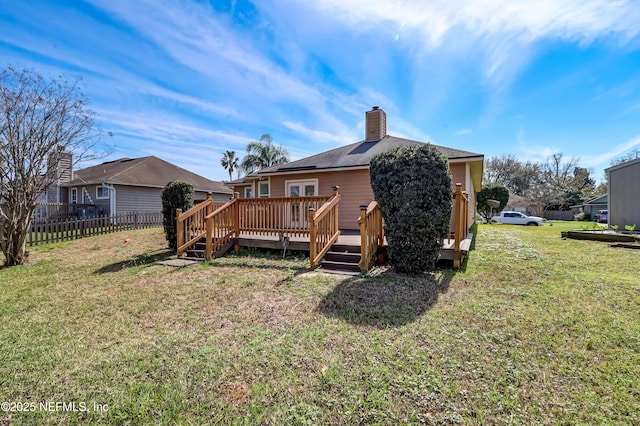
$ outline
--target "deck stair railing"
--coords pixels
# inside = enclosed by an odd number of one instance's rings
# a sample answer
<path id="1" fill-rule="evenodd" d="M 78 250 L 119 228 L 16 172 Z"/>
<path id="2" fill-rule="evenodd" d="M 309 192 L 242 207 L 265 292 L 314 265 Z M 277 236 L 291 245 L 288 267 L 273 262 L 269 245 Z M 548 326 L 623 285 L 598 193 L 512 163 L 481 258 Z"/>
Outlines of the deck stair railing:
<path id="1" fill-rule="evenodd" d="M 339 190 L 339 186 L 334 186 L 332 196 L 319 209 L 309 208 L 310 242 L 310 258 L 311 268 L 317 266 L 321 260 L 340 236 L 340 232 L 338 222 L 338 206 L 340 198 Z"/>
<path id="2" fill-rule="evenodd" d="M 453 195 L 454 201 L 454 249 L 456 256 L 454 260 L 454 268 L 456 269 L 460 267 L 461 261 L 460 251 L 461 247 L 461 243 L 466 237 L 468 229 L 468 197 L 467 193 L 462 191 L 461 187 L 461 183 L 456 183 L 455 190 Z"/>
<path id="3" fill-rule="evenodd" d="M 374 263 L 379 247 L 383 246 L 384 242 L 384 221 L 378 204 L 375 200 L 368 205 L 361 205 L 360 208 L 361 213 L 358 222 L 360 228 L 361 244 L 361 258 L 359 266 L 362 271 L 368 271 Z"/>
<path id="4" fill-rule="evenodd" d="M 177 233 L 177 252 L 179 256 L 183 254 L 186 249 L 204 237 L 206 233 L 206 222 L 205 217 L 212 212 L 221 207 L 225 203 L 215 202 L 210 196 L 207 199 L 184 212 L 180 209 L 176 210 Z"/>
<path id="5" fill-rule="evenodd" d="M 210 259 L 214 256 L 220 256 L 230 248 L 239 234 L 239 194 L 236 193 L 234 199 L 229 201 L 210 213 L 205 217 L 206 225 L 206 231 L 205 235 L 206 239 L 205 258 Z"/>

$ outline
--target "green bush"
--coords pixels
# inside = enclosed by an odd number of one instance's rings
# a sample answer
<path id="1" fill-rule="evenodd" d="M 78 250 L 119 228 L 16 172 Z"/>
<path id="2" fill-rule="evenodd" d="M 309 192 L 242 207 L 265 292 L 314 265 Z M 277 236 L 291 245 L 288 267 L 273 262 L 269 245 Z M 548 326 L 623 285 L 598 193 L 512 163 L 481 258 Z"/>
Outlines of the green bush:
<path id="1" fill-rule="evenodd" d="M 192 185 L 188 183 L 180 181 L 172 181 L 167 184 L 162 191 L 163 217 L 163 224 L 165 233 L 169 248 L 176 250 L 177 248 L 176 210 L 181 208 L 184 211 L 192 207 L 194 203 L 194 189 Z"/>
<path id="2" fill-rule="evenodd" d="M 509 190 L 505 186 L 495 183 L 484 185 L 477 196 L 477 208 L 479 213 L 489 222 L 490 222 L 492 215 L 492 209 L 486 201 L 492 199 L 500 202 L 499 207 L 493 210 L 493 214 L 497 214 L 503 210 L 507 204 L 509 199 Z"/>
<path id="3" fill-rule="evenodd" d="M 581 212 L 574 215 L 574 220 L 577 221 L 591 221 L 591 214 L 586 212 Z"/>
<path id="4" fill-rule="evenodd" d="M 449 235 L 452 204 L 451 176 L 447 159 L 435 148 L 431 144 L 426 145 L 393 149 L 375 156 L 370 163 L 370 177 L 375 198 L 379 205 L 385 221 L 385 230 L 389 247 L 390 264 L 399 272 L 417 273 L 434 268 L 442 245 L 442 239 Z"/>

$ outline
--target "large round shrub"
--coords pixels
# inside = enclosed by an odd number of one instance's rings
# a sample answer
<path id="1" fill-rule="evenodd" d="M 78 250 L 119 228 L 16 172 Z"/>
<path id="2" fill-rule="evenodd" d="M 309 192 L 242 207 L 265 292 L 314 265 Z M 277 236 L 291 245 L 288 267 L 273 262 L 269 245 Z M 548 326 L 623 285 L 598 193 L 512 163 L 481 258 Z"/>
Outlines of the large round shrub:
<path id="1" fill-rule="evenodd" d="M 433 269 L 438 259 L 443 239 L 449 235 L 452 209 L 452 200 L 451 177 L 447 160 L 436 148 L 429 144 L 393 149 L 373 157 L 370 165 L 371 185 L 385 221 L 385 230 L 389 247 L 390 264 L 399 272 L 415 273 Z"/>
<path id="2" fill-rule="evenodd" d="M 510 195 L 507 187 L 497 183 L 491 183 L 483 186 L 477 197 L 477 211 L 489 222 L 491 218 L 492 214 L 496 214 L 502 211 L 508 203 Z M 494 210 L 489 206 L 488 201 L 489 199 L 499 201 L 499 207 Z"/>
<path id="3" fill-rule="evenodd" d="M 181 209 L 184 211 L 192 207 L 194 203 L 194 189 L 191 184 L 181 181 L 172 181 L 167 184 L 162 191 L 163 219 L 163 224 L 168 246 L 173 249 L 177 249 L 176 209 Z"/>

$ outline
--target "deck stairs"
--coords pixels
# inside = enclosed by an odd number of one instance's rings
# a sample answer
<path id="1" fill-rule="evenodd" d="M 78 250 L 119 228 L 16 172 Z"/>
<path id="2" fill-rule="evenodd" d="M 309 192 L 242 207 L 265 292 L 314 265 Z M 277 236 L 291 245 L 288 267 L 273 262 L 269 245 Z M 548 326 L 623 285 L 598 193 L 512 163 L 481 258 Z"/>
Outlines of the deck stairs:
<path id="1" fill-rule="evenodd" d="M 321 263 L 319 270 L 324 272 L 347 275 L 360 275 L 360 269 L 359 263 L 361 258 L 361 253 L 360 246 L 344 244 L 334 244 L 325 256 Z M 182 258 L 185 259 L 199 261 L 206 261 L 205 256 L 206 240 L 203 238 L 186 250 Z M 231 244 L 214 254 L 214 258 L 223 256 L 226 251 L 234 245 Z"/>
<path id="2" fill-rule="evenodd" d="M 204 237 L 192 245 L 187 249 L 182 257 L 183 259 L 201 261 L 205 261 L 206 259 L 205 253 L 206 247 L 206 240 Z M 219 250 L 213 253 L 213 258 L 217 258 L 223 256 L 234 244 L 233 239 L 230 243 L 224 246 Z"/>
<path id="3" fill-rule="evenodd" d="M 351 275 L 359 275 L 361 271 L 360 268 L 359 263 L 361 259 L 361 247 L 357 245 L 337 244 L 333 244 L 331 248 L 326 254 L 324 258 L 321 262 L 319 270 L 324 272 Z"/>

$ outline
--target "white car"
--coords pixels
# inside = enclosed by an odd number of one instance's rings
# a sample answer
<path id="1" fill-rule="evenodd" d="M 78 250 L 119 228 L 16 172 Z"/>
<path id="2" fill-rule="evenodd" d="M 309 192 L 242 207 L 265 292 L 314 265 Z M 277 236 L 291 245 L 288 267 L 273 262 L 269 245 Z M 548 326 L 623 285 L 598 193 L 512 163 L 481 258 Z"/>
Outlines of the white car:
<path id="1" fill-rule="evenodd" d="M 514 211 L 503 211 L 497 216 L 492 216 L 492 222 L 500 224 L 515 224 L 519 225 L 540 226 L 544 226 L 544 219 L 539 217 L 532 216 L 528 216 L 522 213 Z"/>

